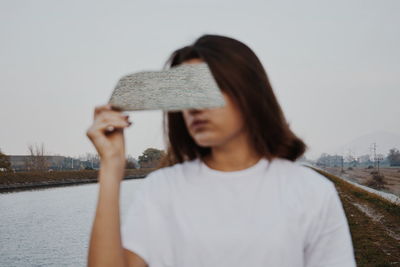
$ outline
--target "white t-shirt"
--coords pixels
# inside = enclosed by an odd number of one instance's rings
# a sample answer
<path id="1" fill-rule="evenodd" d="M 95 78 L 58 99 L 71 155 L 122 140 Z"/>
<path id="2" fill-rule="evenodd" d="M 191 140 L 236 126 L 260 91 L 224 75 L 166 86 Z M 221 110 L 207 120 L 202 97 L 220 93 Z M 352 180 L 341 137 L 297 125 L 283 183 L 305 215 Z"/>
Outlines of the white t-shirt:
<path id="1" fill-rule="evenodd" d="M 198 159 L 185 162 L 153 171 L 140 183 L 133 200 L 122 223 L 121 230 L 123 247 L 134 252 L 142 257 L 150 267 L 287 267 L 312 267 L 316 266 L 333 267 L 352 267 L 356 266 L 350 232 L 343 208 L 333 183 L 325 177 L 310 169 L 295 162 L 280 158 L 269 161 L 263 157 L 258 163 L 244 170 L 226 172 L 212 169 Z"/>

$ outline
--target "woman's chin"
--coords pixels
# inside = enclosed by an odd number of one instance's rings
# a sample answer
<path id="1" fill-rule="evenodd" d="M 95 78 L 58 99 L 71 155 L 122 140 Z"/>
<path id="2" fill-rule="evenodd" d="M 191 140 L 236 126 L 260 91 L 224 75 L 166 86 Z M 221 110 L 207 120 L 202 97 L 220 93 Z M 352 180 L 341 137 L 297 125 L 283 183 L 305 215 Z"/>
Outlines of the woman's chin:
<path id="1" fill-rule="evenodd" d="M 218 142 L 214 141 L 216 140 L 204 139 L 195 139 L 196 144 L 201 147 L 210 147 L 218 145 Z"/>
<path id="2" fill-rule="evenodd" d="M 216 146 L 221 143 L 221 140 L 214 135 L 207 131 L 203 131 L 205 132 L 197 132 L 196 134 L 192 135 L 192 137 L 198 146 L 205 147 L 209 147 Z"/>

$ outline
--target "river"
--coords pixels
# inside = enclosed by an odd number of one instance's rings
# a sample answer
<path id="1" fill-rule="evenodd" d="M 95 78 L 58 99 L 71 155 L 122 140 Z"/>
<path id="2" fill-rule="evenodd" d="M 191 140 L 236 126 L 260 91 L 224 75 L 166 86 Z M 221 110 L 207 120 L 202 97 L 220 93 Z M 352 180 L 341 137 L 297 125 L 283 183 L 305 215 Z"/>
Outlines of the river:
<path id="1" fill-rule="evenodd" d="M 9 267 L 16 266 L 86 266 L 87 260 L 87 253 L 91 229 L 95 213 L 98 190 L 98 184 L 85 184 L 82 185 L 21 192 L 0 194 L 0 265 Z M 121 189 L 121 214 L 122 220 L 135 190 L 142 179 L 134 180 L 123 181 Z"/>

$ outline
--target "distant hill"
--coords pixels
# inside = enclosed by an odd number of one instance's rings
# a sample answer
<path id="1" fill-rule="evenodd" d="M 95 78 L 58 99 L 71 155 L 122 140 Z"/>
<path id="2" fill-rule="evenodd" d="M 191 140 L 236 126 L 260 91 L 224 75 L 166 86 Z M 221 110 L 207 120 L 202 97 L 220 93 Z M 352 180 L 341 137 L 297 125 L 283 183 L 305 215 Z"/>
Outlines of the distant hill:
<path id="1" fill-rule="evenodd" d="M 352 154 L 358 156 L 366 154 L 371 154 L 370 146 L 374 143 L 376 143 L 377 154 L 378 153 L 384 154 L 386 156 L 391 148 L 396 148 L 400 150 L 400 134 L 381 131 L 375 132 L 365 135 L 359 137 L 333 150 L 331 153 L 348 154 L 350 149 Z"/>

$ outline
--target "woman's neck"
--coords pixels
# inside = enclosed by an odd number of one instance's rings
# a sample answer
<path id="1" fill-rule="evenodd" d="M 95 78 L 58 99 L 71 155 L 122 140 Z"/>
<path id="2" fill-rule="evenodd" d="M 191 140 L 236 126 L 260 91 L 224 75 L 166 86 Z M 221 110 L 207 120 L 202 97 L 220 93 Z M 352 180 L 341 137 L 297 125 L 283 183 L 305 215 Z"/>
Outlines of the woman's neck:
<path id="1" fill-rule="evenodd" d="M 236 171 L 249 168 L 255 164 L 261 159 L 261 155 L 258 155 L 246 140 L 244 137 L 242 138 L 237 138 L 225 144 L 220 146 L 216 146 L 211 148 L 211 153 L 203 158 L 203 160 L 210 168 L 222 171 Z"/>

